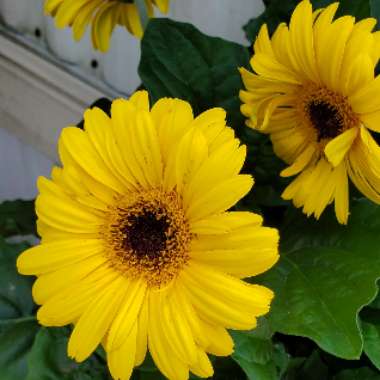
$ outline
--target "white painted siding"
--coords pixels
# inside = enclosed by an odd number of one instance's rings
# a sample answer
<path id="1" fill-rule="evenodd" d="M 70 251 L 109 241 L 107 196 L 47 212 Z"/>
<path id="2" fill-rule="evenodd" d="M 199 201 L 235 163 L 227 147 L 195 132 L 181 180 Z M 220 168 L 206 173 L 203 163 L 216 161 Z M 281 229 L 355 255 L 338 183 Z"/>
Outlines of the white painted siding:
<path id="1" fill-rule="evenodd" d="M 17 131 L 19 136 L 24 136 L 23 129 L 27 129 L 30 136 L 29 141 L 39 147 L 40 151 L 49 152 L 50 156 L 54 157 L 56 137 L 60 128 L 65 126 L 63 121 L 77 121 L 84 105 L 92 102 L 97 91 L 81 87 L 82 80 L 63 80 L 64 75 L 52 76 L 53 68 L 42 68 L 27 57 L 30 52 L 25 48 L 25 58 L 20 48 L 10 49 L 6 47 L 3 38 L 2 54 L 4 59 L 0 63 L 0 136 L 0 200 L 22 198 L 27 199 L 36 196 L 36 180 L 39 175 L 49 175 L 53 160 L 21 141 L 8 131 Z M 0 17 L 14 30 L 21 34 L 27 45 L 38 45 L 43 53 L 54 55 L 58 58 L 70 63 L 71 67 L 78 68 L 78 73 L 95 77 L 124 93 L 128 93 L 134 89 L 139 82 L 137 75 L 138 55 L 138 46 L 134 40 L 126 44 L 121 31 L 116 32 L 112 41 L 114 45 L 107 56 L 100 57 L 91 47 L 88 37 L 79 44 L 73 42 L 70 30 L 59 31 L 51 27 L 52 21 L 41 16 L 42 0 L 0 0 Z M 248 45 L 241 28 L 249 19 L 261 13 L 264 7 L 262 0 L 171 0 L 171 7 L 169 16 L 176 20 L 190 22 L 206 33 Z M 96 69 L 90 68 L 92 60 L 97 60 L 99 64 Z M 24 87 L 16 86 L 17 78 L 24 80 Z M 39 74 L 31 77 L 34 67 L 38 67 Z M 120 72 L 124 73 L 126 80 L 120 81 Z M 14 57 L 7 61 L 12 49 Z M 124 50 L 126 46 L 130 46 L 128 53 Z M 47 53 L 46 45 L 50 45 L 49 53 Z M 26 61 L 31 63 L 27 65 L 21 63 Z M 41 112 L 37 109 L 41 103 Z M 48 104 L 50 99 L 54 106 Z M 7 43 L 11 46 L 11 38 Z M 15 120 L 15 126 L 10 125 Z M 23 105 L 19 106 L 21 100 Z"/>
<path id="2" fill-rule="evenodd" d="M 0 201 L 16 199 L 29 199 L 34 197 L 37 193 L 36 186 L 36 179 L 41 175 L 49 176 L 53 162 L 33 148 L 23 143 L 5 130 L 0 128 Z"/>

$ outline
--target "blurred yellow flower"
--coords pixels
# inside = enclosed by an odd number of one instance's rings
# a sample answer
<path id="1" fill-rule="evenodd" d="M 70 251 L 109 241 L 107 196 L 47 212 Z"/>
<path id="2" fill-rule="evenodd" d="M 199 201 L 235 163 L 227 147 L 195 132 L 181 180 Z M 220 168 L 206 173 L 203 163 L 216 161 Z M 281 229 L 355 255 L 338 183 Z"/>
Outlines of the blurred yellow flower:
<path id="1" fill-rule="evenodd" d="M 251 176 L 239 174 L 246 156 L 246 148 L 235 138 L 233 130 L 225 125 L 225 111 L 217 107 L 194 118 L 189 103 L 176 99 L 161 99 L 150 109 L 147 92 L 141 91 L 126 100 L 120 99 L 113 102 L 110 117 L 97 108 L 85 111 L 84 131 L 74 127 L 64 128 L 59 141 L 59 151 L 63 167 L 53 168 L 52 179 L 40 178 L 38 184 L 40 193 L 37 199 L 38 231 L 42 238 L 41 244 L 24 252 L 17 261 L 20 273 L 38 276 L 33 288 L 34 299 L 41 306 L 37 314 L 39 322 L 46 326 L 75 325 L 68 346 L 69 356 L 82 362 L 102 343 L 107 353 L 108 365 L 114 379 L 128 380 L 134 367 L 142 363 L 148 349 L 159 370 L 170 380 L 188 379 L 190 371 L 201 377 L 212 377 L 213 369 L 206 352 L 223 357 L 233 352 L 233 342 L 226 329 L 253 329 L 256 324 L 256 318 L 268 312 L 273 293 L 265 287 L 244 282 L 242 278 L 259 274 L 273 266 L 278 259 L 278 233 L 275 229 L 263 227 L 261 216 L 248 212 L 226 211 L 251 190 L 253 183 Z"/>
<path id="2" fill-rule="evenodd" d="M 45 13 L 52 15 L 55 19 L 57 27 L 62 28 L 68 26 L 72 27 L 75 40 L 80 40 L 85 32 L 90 23 L 92 27 L 91 34 L 94 48 L 98 49 L 103 52 L 108 50 L 112 33 L 116 25 L 121 25 L 127 28 L 129 32 L 139 38 L 143 36 L 143 28 L 138 8 L 133 0 L 129 1 L 117 0 L 46 0 L 45 5 Z M 163 13 L 167 13 L 169 6 L 169 0 L 146 0 L 147 13 L 150 18 L 154 16 L 154 5 Z"/>
<path id="3" fill-rule="evenodd" d="M 339 3 L 333 3 L 326 8 L 313 11 L 309 0 L 303 0 L 296 8 L 288 25 L 280 24 L 271 39 L 265 24 L 261 29 L 254 46 L 254 54 L 250 62 L 255 74 L 241 68 L 242 79 L 247 90 L 239 93 L 243 103 L 241 112 L 248 117 L 247 125 L 270 135 L 276 154 L 291 165 L 280 174 L 284 177 L 298 175 L 282 194 L 284 199 L 293 200 L 295 207 L 302 207 L 305 214 L 319 217 L 329 203 L 334 202 L 337 219 L 341 223 L 347 223 L 349 211 L 349 178 L 364 195 L 376 203 L 380 203 L 380 148 L 372 136 L 372 132 L 380 132 L 380 77 L 375 77 L 375 68 L 380 56 L 380 33 L 372 31 L 376 23 L 376 19 L 368 18 L 355 23 L 355 17 L 345 16 L 333 20 Z"/>

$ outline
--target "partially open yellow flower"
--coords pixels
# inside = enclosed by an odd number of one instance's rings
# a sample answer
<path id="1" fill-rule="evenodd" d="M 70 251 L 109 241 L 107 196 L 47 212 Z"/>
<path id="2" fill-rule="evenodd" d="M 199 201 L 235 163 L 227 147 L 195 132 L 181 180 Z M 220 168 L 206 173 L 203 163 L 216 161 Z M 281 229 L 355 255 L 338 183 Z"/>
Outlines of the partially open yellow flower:
<path id="1" fill-rule="evenodd" d="M 346 16 L 333 20 L 339 3 L 335 3 L 322 10 L 313 11 L 309 0 L 303 0 L 296 8 L 291 18 L 290 25 L 281 24 L 270 39 L 266 25 L 262 27 L 255 43 L 251 65 L 255 74 L 241 68 L 242 77 L 247 91 L 241 91 L 242 113 L 249 118 L 248 125 L 270 135 L 276 154 L 291 165 L 280 174 L 284 177 L 298 175 L 282 194 L 284 199 L 292 199 L 296 207 L 303 207 L 303 211 L 318 218 L 329 203 L 335 202 L 335 211 L 339 223 L 347 223 L 349 211 L 348 177 L 364 195 L 376 203 L 380 203 L 380 149 L 370 133 L 380 131 L 380 76 L 375 77 L 375 67 L 380 57 L 380 33 L 372 31 L 376 23 L 375 19 L 369 18 L 355 23 L 354 17 Z"/>
<path id="2" fill-rule="evenodd" d="M 74 36 L 75 40 L 80 40 L 85 32 L 90 23 L 92 26 L 92 39 L 94 48 L 104 52 L 108 50 L 112 33 L 116 25 L 121 25 L 126 27 L 130 33 L 137 37 L 141 38 L 143 34 L 143 28 L 138 8 L 133 0 L 128 1 L 122 0 L 46 0 L 45 5 L 45 12 L 55 17 L 56 26 L 60 28 L 68 26 L 72 26 Z M 160 11 L 164 13 L 168 13 L 169 0 L 146 0 L 145 4 L 147 8 L 147 15 L 152 18 L 154 14 L 153 6 L 157 6 Z"/>
<path id="3" fill-rule="evenodd" d="M 113 101 L 110 118 L 97 107 L 85 112 L 84 131 L 74 127 L 64 128 L 59 141 L 59 151 L 63 167 L 53 169 L 52 179 L 40 178 L 38 184 L 40 193 L 37 199 L 38 231 L 42 238 L 41 244 L 26 251 L 19 258 L 17 263 L 20 273 L 38 276 L 33 288 L 34 300 L 41 305 L 37 315 L 39 322 L 47 326 L 75 325 L 68 347 L 69 355 L 78 361 L 83 361 L 102 343 L 106 351 L 109 368 L 114 379 L 129 380 L 133 368 L 143 362 L 148 348 L 159 370 L 171 380 L 188 379 L 189 370 L 201 377 L 211 377 L 213 370 L 206 353 L 222 356 L 232 354 L 233 342 L 226 329 L 250 329 L 256 326 L 256 317 L 268 312 L 273 293 L 263 286 L 248 284 L 240 279 L 264 272 L 278 260 L 278 234 L 276 229 L 262 227 L 262 217 L 249 212 L 226 211 L 248 192 L 253 184 L 252 176 L 239 174 L 246 155 L 246 149 L 234 136 L 234 131 L 225 125 L 225 111 L 219 108 L 211 109 L 194 118 L 189 103 L 176 99 L 161 99 L 150 111 L 147 92 L 138 92 L 129 100 Z"/>

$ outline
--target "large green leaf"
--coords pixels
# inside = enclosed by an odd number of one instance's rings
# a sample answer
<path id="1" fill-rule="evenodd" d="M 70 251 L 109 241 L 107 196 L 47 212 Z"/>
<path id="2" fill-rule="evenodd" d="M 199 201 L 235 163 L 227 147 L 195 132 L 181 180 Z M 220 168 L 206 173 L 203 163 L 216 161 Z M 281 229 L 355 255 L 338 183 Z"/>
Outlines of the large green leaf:
<path id="1" fill-rule="evenodd" d="M 315 341 L 322 349 L 339 357 L 349 359 L 358 359 L 362 351 L 363 344 L 358 322 L 358 312 L 376 296 L 377 290 L 376 282 L 380 275 L 380 207 L 362 199 L 353 205 L 348 226 L 341 226 L 336 223 L 335 216 L 328 213 L 319 221 L 308 219 L 297 212 L 294 218 L 289 218 L 287 227 L 282 232 L 283 241 L 280 262 L 261 279 L 263 283 L 274 290 L 276 294 L 269 318 L 273 330 L 287 334 L 307 337 Z"/>
<path id="2" fill-rule="evenodd" d="M 6 243 L 0 236 L 0 320 L 11 319 L 29 315 L 33 312 L 34 304 L 31 295 L 32 278 L 19 275 L 16 269 L 16 259 L 19 254 L 29 246 L 25 243 L 13 244 Z"/>
<path id="3" fill-rule="evenodd" d="M 231 331 L 235 344 L 235 349 L 232 357 L 242 368 L 250 380 L 277 380 L 284 371 L 288 363 L 288 356 L 281 345 L 274 345 L 271 340 L 272 333 L 266 320 L 261 318 L 259 325 L 256 329 L 248 332 Z"/>
<path id="4" fill-rule="evenodd" d="M 364 347 L 364 351 L 367 356 L 376 367 L 380 370 L 380 310 L 376 309 L 372 309 L 373 303 L 371 303 L 370 307 L 366 308 L 362 311 L 360 315 L 362 332 L 363 334 Z"/>
<path id="5" fill-rule="evenodd" d="M 1 380 L 24 380 L 27 373 L 27 357 L 39 327 L 34 317 L 30 316 L 34 310 L 34 305 L 31 295 L 31 287 L 32 279 L 19 275 L 16 269 L 16 259 L 20 252 L 21 252 L 29 246 L 25 243 L 13 244 L 8 243 L 0 237 L 0 376 Z"/>
<path id="6" fill-rule="evenodd" d="M 342 371 L 333 378 L 333 380 L 380 380 L 380 374 L 369 368 L 365 367 L 360 367 L 362 368 L 352 369 L 347 369 Z"/>
<path id="7" fill-rule="evenodd" d="M 321 358 L 320 353 L 316 349 L 308 358 L 298 357 L 293 358 L 289 363 L 288 369 L 286 373 L 286 380 L 300 380 L 298 379 L 316 380 L 329 379 L 328 368 Z"/>
<path id="8" fill-rule="evenodd" d="M 36 234 L 35 226 L 36 218 L 34 207 L 34 201 L 15 200 L 17 201 L 6 201 L 0 204 L 0 236 L 6 237 L 13 235 L 19 235 Z"/>
<path id="9" fill-rule="evenodd" d="M 240 113 L 240 103 L 238 95 L 242 85 L 238 67 L 247 66 L 249 58 L 248 51 L 245 47 L 222 39 L 208 36 L 202 33 L 190 24 L 181 23 L 166 19 L 155 19 L 150 21 L 142 41 L 142 48 L 139 72 L 144 85 L 150 93 L 154 101 L 164 96 L 177 97 L 189 101 L 192 105 L 196 114 L 210 108 L 219 106 L 225 108 L 228 112 L 229 120 L 236 129 L 243 127 L 245 121 Z"/>
<path id="10" fill-rule="evenodd" d="M 28 374 L 25 380 L 40 380 L 44 379 L 53 380 L 105 380 L 110 379 L 105 363 L 95 355 L 81 364 L 76 363 L 67 356 L 67 346 L 69 329 L 65 328 L 41 328 L 37 335 L 28 359 Z"/>
<path id="11" fill-rule="evenodd" d="M 36 321 L 32 318 L 21 318 L 17 320 L 2 321 L 0 325 L 0 376 L 1 380 L 24 380 L 27 374 L 27 358 L 33 343 L 34 339 L 39 327 Z M 43 378 L 38 379 L 42 380 Z"/>

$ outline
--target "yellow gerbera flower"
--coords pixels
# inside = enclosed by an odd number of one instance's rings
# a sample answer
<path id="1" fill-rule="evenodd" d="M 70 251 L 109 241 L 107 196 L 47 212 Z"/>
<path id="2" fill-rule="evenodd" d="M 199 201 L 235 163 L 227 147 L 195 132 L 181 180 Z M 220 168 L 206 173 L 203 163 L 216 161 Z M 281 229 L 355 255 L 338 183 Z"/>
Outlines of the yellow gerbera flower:
<path id="1" fill-rule="evenodd" d="M 45 5 L 45 12 L 55 17 L 56 26 L 60 28 L 68 26 L 72 26 L 74 37 L 76 41 L 81 39 L 89 24 L 92 24 L 92 39 L 94 48 L 98 49 L 103 52 L 109 49 L 110 38 L 115 27 L 118 24 L 126 27 L 130 33 L 140 38 L 143 36 L 143 29 L 138 9 L 133 0 L 128 1 L 122 0 L 46 0 Z M 160 11 L 164 13 L 168 13 L 169 0 L 145 0 L 145 4 L 147 8 L 147 13 L 149 17 L 153 17 L 154 13 L 153 6 L 157 6 Z"/>
<path id="2" fill-rule="evenodd" d="M 292 199 L 296 207 L 301 207 L 309 217 L 312 213 L 317 219 L 328 204 L 334 201 L 337 218 L 340 223 L 347 223 L 349 211 L 348 177 L 364 195 L 376 203 L 380 203 L 380 149 L 369 131 L 380 132 L 380 77 L 373 74 L 380 55 L 380 33 L 372 31 L 376 23 L 375 19 L 369 18 L 355 23 L 354 17 L 346 16 L 333 20 L 339 3 L 334 3 L 322 10 L 313 11 L 309 0 L 303 0 L 294 10 L 289 26 L 281 23 L 270 40 L 266 25 L 262 27 L 255 43 L 251 65 L 256 74 L 241 68 L 242 77 L 247 91 L 241 91 L 242 113 L 249 118 L 248 125 L 270 135 L 276 154 L 291 165 L 280 174 L 284 177 L 298 175 L 282 194 L 284 199 Z"/>
<path id="3" fill-rule="evenodd" d="M 248 192 L 253 184 L 251 176 L 238 174 L 246 157 L 246 149 L 234 136 L 234 131 L 225 125 L 225 112 L 219 108 L 211 109 L 194 118 L 189 103 L 176 99 L 161 99 L 150 111 L 147 92 L 135 93 L 129 101 L 120 99 L 113 102 L 110 117 L 97 108 L 85 111 L 85 131 L 72 127 L 64 128 L 59 141 L 59 151 L 63 167 L 53 169 L 52 179 L 40 178 L 38 184 L 40 193 L 37 199 L 38 231 L 42 238 L 41 245 L 29 249 L 19 257 L 17 265 L 20 273 L 38 276 L 33 288 L 34 299 L 41 306 L 37 314 L 40 323 L 47 326 L 75 325 L 68 346 L 68 354 L 78 361 L 85 360 L 101 342 L 107 353 L 109 368 L 114 379 L 129 379 L 133 368 L 143 362 L 148 348 L 159 370 L 170 379 L 187 379 L 190 371 L 201 377 L 209 377 L 214 372 L 206 353 L 223 356 L 233 352 L 233 342 L 226 329 L 250 329 L 256 326 L 256 317 L 267 313 L 273 294 L 266 287 L 244 283 L 241 278 L 263 273 L 278 260 L 278 234 L 276 229 L 262 227 L 262 217 L 249 212 L 226 211 Z"/>

